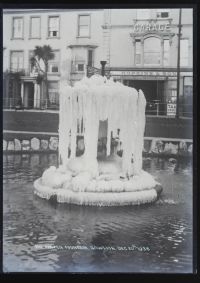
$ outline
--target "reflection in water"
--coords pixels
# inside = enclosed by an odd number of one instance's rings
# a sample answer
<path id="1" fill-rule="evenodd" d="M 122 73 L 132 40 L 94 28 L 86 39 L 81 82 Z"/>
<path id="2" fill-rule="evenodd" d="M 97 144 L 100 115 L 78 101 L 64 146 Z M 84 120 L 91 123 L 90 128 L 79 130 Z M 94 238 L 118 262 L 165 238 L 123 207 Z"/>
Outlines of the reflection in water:
<path id="1" fill-rule="evenodd" d="M 3 229 L 3 255 L 4 271 L 38 271 L 91 272 L 99 271 L 110 272 L 192 272 L 192 166 L 190 161 L 177 161 L 173 163 L 167 159 L 159 158 L 144 158 L 143 163 L 143 168 L 154 176 L 163 185 L 164 190 L 160 199 L 156 203 L 151 205 L 119 207 L 89 207 L 66 204 L 54 204 L 39 198 L 33 194 L 33 181 L 38 178 L 47 167 L 58 164 L 58 154 L 24 154 L 22 155 L 3 155 L 4 190 L 3 199 L 4 204 L 3 213 L 4 224 Z"/>

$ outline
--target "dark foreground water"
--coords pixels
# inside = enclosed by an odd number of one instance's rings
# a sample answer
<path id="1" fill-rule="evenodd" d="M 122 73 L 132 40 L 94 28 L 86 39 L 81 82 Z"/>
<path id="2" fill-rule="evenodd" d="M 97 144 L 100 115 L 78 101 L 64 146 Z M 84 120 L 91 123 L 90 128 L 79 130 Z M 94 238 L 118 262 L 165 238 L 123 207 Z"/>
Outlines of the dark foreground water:
<path id="1" fill-rule="evenodd" d="M 3 258 L 4 272 L 31 272 L 129 272 L 188 273 L 192 272 L 192 168 L 191 161 L 182 161 L 172 164 L 167 159 L 153 158 L 144 159 L 144 169 L 154 175 L 164 188 L 161 198 L 158 202 L 150 205 L 119 207 L 84 207 L 66 204 L 54 204 L 39 198 L 33 194 L 33 181 L 42 175 L 44 170 L 51 165 L 57 165 L 57 154 L 33 154 L 31 155 L 4 155 L 4 165 L 3 216 Z"/>

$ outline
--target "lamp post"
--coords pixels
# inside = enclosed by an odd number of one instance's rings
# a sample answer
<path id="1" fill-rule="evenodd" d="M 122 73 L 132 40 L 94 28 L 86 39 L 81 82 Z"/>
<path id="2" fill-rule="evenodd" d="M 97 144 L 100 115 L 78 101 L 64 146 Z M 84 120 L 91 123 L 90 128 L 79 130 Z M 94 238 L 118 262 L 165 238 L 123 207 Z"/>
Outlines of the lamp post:
<path id="1" fill-rule="evenodd" d="M 101 75 L 104 76 L 105 74 L 105 66 L 107 62 L 108 61 L 100 61 L 101 65 Z"/>
<path id="2" fill-rule="evenodd" d="M 177 67 L 177 99 L 176 106 L 177 104 L 176 109 L 176 118 L 179 118 L 179 113 L 180 107 L 179 103 L 180 89 L 180 45 L 181 31 L 181 27 L 182 27 L 181 23 L 182 9 L 179 9 L 179 22 L 178 29 L 179 27 L 178 32 L 178 50 Z"/>

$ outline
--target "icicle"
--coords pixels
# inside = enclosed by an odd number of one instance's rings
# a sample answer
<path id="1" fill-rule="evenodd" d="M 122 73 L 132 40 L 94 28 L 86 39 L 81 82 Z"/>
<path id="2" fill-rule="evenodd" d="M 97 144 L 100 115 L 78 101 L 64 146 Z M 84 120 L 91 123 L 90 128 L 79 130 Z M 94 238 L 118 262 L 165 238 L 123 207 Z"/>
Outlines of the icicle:
<path id="1" fill-rule="evenodd" d="M 146 100 L 142 91 L 140 89 L 139 92 L 137 106 L 137 134 L 135 142 L 136 146 L 135 150 L 134 169 L 134 173 L 138 175 L 141 173 L 142 167 L 142 157 L 143 143 L 143 139 L 145 127 L 145 114 Z"/>
<path id="2" fill-rule="evenodd" d="M 71 87 L 67 86 L 66 83 L 62 82 L 60 84 L 60 101 L 59 120 L 59 156 L 60 162 L 64 165 L 66 165 L 67 164 L 68 156 L 69 136 L 70 120 L 68 116 L 69 115 L 69 111 L 68 107 L 70 94 L 72 90 Z"/>
<path id="3" fill-rule="evenodd" d="M 135 89 L 127 87 L 119 83 L 115 83 L 111 80 L 106 80 L 100 76 L 93 76 L 91 79 L 85 78 L 70 89 L 65 88 L 66 94 L 62 92 L 61 97 L 60 115 L 59 134 L 60 138 L 59 143 L 59 155 L 66 165 L 68 157 L 66 147 L 68 147 L 70 141 L 71 154 L 71 158 L 76 155 L 76 136 L 78 130 L 78 134 L 84 134 L 85 154 L 86 158 L 96 158 L 97 152 L 99 121 L 103 121 L 108 120 L 107 139 L 107 155 L 111 154 L 111 132 L 114 138 L 118 136 L 118 129 L 120 130 L 119 143 L 123 152 L 123 170 L 125 174 L 132 174 L 133 168 L 136 175 L 141 169 L 141 160 L 143 144 L 143 139 L 145 120 L 145 99 L 142 93 L 138 99 L 138 93 Z M 132 155 L 134 160 L 134 166 L 132 166 Z"/>
<path id="4" fill-rule="evenodd" d="M 77 128 L 77 97 L 76 92 L 73 92 L 72 97 L 72 118 L 71 135 L 71 153 L 70 158 L 74 158 L 76 155 L 76 144 Z"/>
<path id="5" fill-rule="evenodd" d="M 145 125 L 145 111 L 146 101 L 143 93 L 140 89 L 139 94 L 135 89 L 124 86 L 120 83 L 115 83 L 100 76 L 93 76 L 91 79 L 85 78 L 73 87 L 70 87 L 61 81 L 60 88 L 59 133 L 59 162 L 63 165 L 58 169 L 48 171 L 39 179 L 34 183 L 35 191 L 33 192 L 41 197 L 49 199 L 56 194 L 58 202 L 65 202 L 90 205 L 121 205 L 136 204 L 154 201 L 157 197 L 157 193 L 155 189 L 151 189 L 157 184 L 153 177 L 142 170 L 142 160 L 143 140 Z M 122 158 L 114 156 L 108 157 L 111 167 L 107 166 L 106 173 L 97 162 L 97 152 L 99 125 L 99 120 L 104 121 L 108 120 L 107 139 L 107 155 L 111 154 L 111 133 L 114 138 L 118 137 L 119 146 L 123 153 Z M 77 134 L 84 134 L 85 151 L 82 157 L 72 158 L 76 156 L 76 144 Z M 118 180 L 122 173 L 130 179 L 128 180 Z M 70 160 L 68 154 L 69 147 L 71 151 Z M 132 176 L 133 173 L 140 176 Z M 75 178 L 74 173 L 77 174 Z"/>

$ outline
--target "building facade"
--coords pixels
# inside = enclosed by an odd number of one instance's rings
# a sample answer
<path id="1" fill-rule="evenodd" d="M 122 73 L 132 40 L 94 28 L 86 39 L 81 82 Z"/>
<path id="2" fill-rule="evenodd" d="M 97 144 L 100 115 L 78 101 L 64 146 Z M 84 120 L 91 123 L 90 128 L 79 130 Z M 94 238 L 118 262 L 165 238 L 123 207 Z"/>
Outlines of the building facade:
<path id="1" fill-rule="evenodd" d="M 107 15 L 107 23 L 104 27 L 109 35 L 109 51 L 107 54 L 107 61 L 111 76 L 127 85 L 144 91 L 147 101 L 147 114 L 175 116 L 176 110 L 177 84 L 178 33 L 179 15 L 179 9 L 142 9 L 126 10 L 111 10 Z M 182 9 L 182 15 L 181 20 L 180 57 L 180 113 L 185 116 L 192 116 L 192 106 L 193 90 L 192 86 L 193 78 L 193 13 L 192 9 Z"/>
<path id="2" fill-rule="evenodd" d="M 50 102 L 52 106 L 58 106 L 59 100 L 59 83 L 62 79 L 66 80 L 69 84 L 73 85 L 75 81 L 80 80 L 86 73 L 86 66 L 92 66 L 95 64 L 98 68 L 102 57 L 101 51 L 102 41 L 102 32 L 103 10 L 40 10 L 36 9 L 30 10 L 15 10 L 4 10 L 3 17 L 3 44 L 4 52 L 3 67 L 4 73 L 11 73 L 14 77 L 17 73 L 20 78 L 20 87 L 13 85 L 11 91 L 7 85 L 5 79 L 4 90 L 4 106 L 9 108 L 14 106 L 18 100 L 16 97 L 20 95 L 22 104 L 26 108 L 40 108 L 44 99 L 41 83 L 38 83 L 37 76 L 31 68 L 30 59 L 36 46 L 41 46 L 48 45 L 52 48 L 54 55 L 54 59 L 49 61 L 48 66 L 48 85 Z"/>
<path id="3" fill-rule="evenodd" d="M 4 73 L 18 74 L 18 80 L 20 84 L 13 85 L 12 90 L 4 82 L 4 105 L 9 108 L 16 104 L 16 97 L 20 98 L 24 108 L 41 108 L 41 102 L 45 99 L 41 85 L 38 81 L 37 76 L 31 68 L 30 59 L 36 46 L 50 45 L 54 53 L 54 59 L 49 61 L 48 70 L 48 85 L 50 102 L 52 106 L 59 106 L 59 81 L 63 79 L 72 85 L 86 75 L 89 66 L 93 71 L 101 69 L 100 61 L 106 60 L 106 69 L 114 79 L 132 87 L 143 90 L 147 100 L 147 115 L 161 115 L 174 116 L 176 112 L 177 80 L 178 33 L 179 15 L 179 9 L 102 9 L 80 10 L 50 10 L 46 9 L 18 10 L 4 10 L 3 21 Z M 182 9 L 180 52 L 180 110 L 182 116 L 192 116 L 193 52 L 193 9 Z"/>

